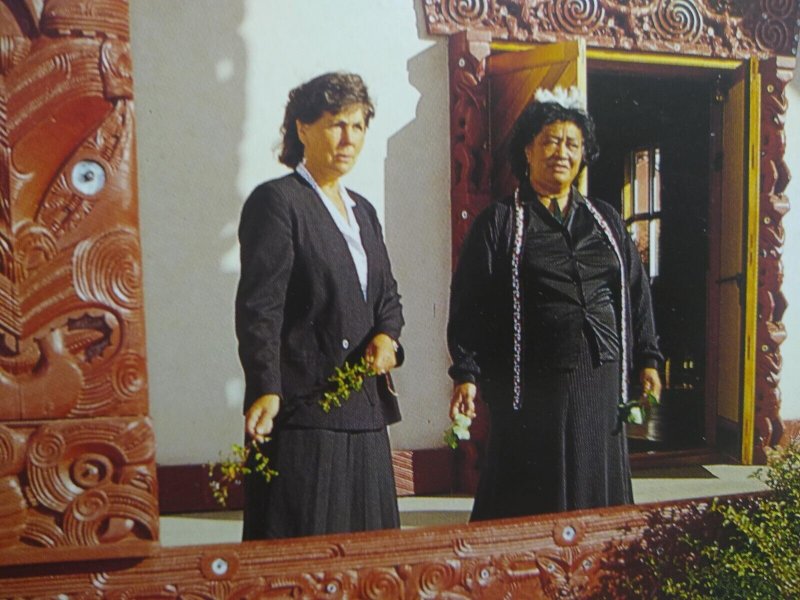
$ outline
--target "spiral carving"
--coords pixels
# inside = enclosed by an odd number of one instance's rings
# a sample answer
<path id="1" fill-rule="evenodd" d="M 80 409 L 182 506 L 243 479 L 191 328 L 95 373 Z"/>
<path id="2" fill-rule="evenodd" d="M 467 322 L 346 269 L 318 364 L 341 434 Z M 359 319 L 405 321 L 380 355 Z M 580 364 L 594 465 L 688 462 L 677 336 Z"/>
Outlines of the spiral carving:
<path id="1" fill-rule="evenodd" d="M 604 13 L 599 0 L 557 0 L 554 7 L 554 17 L 562 30 L 572 33 L 585 33 L 594 29 L 601 21 Z"/>
<path id="2" fill-rule="evenodd" d="M 665 0 L 653 16 L 653 25 L 663 38 L 678 38 L 690 41 L 696 41 L 700 36 L 703 30 L 703 18 L 694 2 L 690 0 Z"/>
<path id="3" fill-rule="evenodd" d="M 109 498 L 103 490 L 89 490 L 78 497 L 67 514 L 71 514 L 76 520 L 85 522 L 98 520 L 104 518 L 108 511 L 110 504 Z"/>
<path id="4" fill-rule="evenodd" d="M 40 504 L 56 511 L 63 511 L 86 490 L 108 485 L 121 465 L 138 463 L 152 459 L 153 453 L 152 431 L 146 421 L 138 420 L 122 423 L 110 420 L 93 423 L 89 427 L 85 424 L 74 424 L 55 430 L 44 427 L 31 438 L 27 469 L 30 495 Z"/>
<path id="5" fill-rule="evenodd" d="M 790 17 L 793 13 L 794 7 L 795 9 L 796 0 L 762 0 L 762 4 L 763 10 L 773 18 L 783 18 Z"/>
<path id="6" fill-rule="evenodd" d="M 488 4 L 487 0 L 446 0 L 446 4 L 445 8 L 449 17 L 456 22 L 463 25 L 467 25 L 479 21 L 487 16 L 488 12 Z"/>
<path id="7" fill-rule="evenodd" d="M 31 437 L 27 474 L 28 489 L 24 492 L 32 503 L 63 515 L 63 519 L 54 523 L 50 529 L 63 532 L 63 539 L 57 540 L 49 534 L 44 537 L 52 538 L 51 545 L 91 545 L 112 543 L 131 536 L 154 540 L 158 530 L 155 475 L 153 464 L 142 464 L 153 457 L 152 431 L 145 420 L 121 421 L 109 419 L 91 423 L 71 423 L 56 429 L 45 427 Z M 26 536 L 33 543 L 33 534 L 26 525 Z"/>
<path id="8" fill-rule="evenodd" d="M 32 222 L 26 222 L 18 231 L 16 235 L 15 251 L 16 259 L 23 269 L 22 276 L 26 278 L 39 267 L 53 260 L 58 252 L 56 241 L 50 230 Z"/>
<path id="9" fill-rule="evenodd" d="M 28 469 L 28 478 L 29 484 L 28 495 L 34 499 L 40 505 L 57 512 L 63 512 L 76 495 L 80 492 L 80 488 L 71 484 L 68 473 L 62 478 L 57 467 Z"/>
<path id="10" fill-rule="evenodd" d="M 51 431 L 42 431 L 33 439 L 30 449 L 28 459 L 31 466 L 39 468 L 48 468 L 57 466 L 63 456 L 66 445 L 64 438 L 56 433 Z"/>
<path id="11" fill-rule="evenodd" d="M 400 598 L 403 597 L 403 584 L 396 572 L 389 569 L 375 569 L 368 572 L 361 577 L 361 591 L 360 596 L 371 600 Z"/>
<path id="12" fill-rule="evenodd" d="M 142 392 L 146 384 L 146 370 L 145 359 L 141 356 L 131 352 L 127 352 L 115 361 L 112 380 L 112 386 L 116 395 L 125 399 L 132 399 Z"/>
<path id="13" fill-rule="evenodd" d="M 64 513 L 63 529 L 69 543 L 86 546 L 98 545 L 99 541 L 99 533 L 104 522 L 108 516 L 111 505 L 110 499 L 103 490 L 90 490 L 77 498 Z"/>
<path id="14" fill-rule="evenodd" d="M 755 35 L 758 45 L 763 48 L 770 50 L 779 50 L 783 48 L 787 45 L 792 34 L 783 21 L 770 19 L 759 21 L 755 28 Z"/>
<path id="15" fill-rule="evenodd" d="M 107 456 L 95 453 L 88 453 L 79 457 L 72 463 L 70 471 L 71 471 L 72 480 L 83 488 L 93 488 L 109 480 L 114 470 L 114 466 Z"/>
<path id="16" fill-rule="evenodd" d="M 122 309 L 131 311 L 139 308 L 141 303 L 142 287 L 139 246 L 135 236 L 131 233 L 123 230 L 117 230 L 105 234 L 96 239 L 83 241 L 77 246 L 73 258 L 75 288 L 82 300 L 100 303 L 107 306 L 116 306 Z"/>
<path id="17" fill-rule="evenodd" d="M 0 477 L 16 474 L 23 468 L 25 456 L 26 437 L 5 426 L 0 425 Z"/>
<path id="18" fill-rule="evenodd" d="M 433 595 L 442 590 L 448 590 L 454 585 L 455 571 L 451 565 L 440 563 L 433 563 L 425 566 L 419 577 L 419 590 L 424 595 L 429 594 Z"/>

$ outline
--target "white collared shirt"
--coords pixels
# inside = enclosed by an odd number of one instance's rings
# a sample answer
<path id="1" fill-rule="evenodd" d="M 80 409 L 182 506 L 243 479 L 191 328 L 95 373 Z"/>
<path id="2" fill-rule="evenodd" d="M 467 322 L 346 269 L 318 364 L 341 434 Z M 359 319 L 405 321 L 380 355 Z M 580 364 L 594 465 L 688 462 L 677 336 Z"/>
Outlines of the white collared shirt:
<path id="1" fill-rule="evenodd" d="M 353 211 L 355 203 L 347 192 L 343 184 L 339 183 L 339 192 L 347 213 L 347 221 L 342 215 L 334 204 L 325 194 L 303 163 L 299 163 L 296 168 L 297 173 L 307 181 L 312 187 L 333 219 L 337 227 L 344 237 L 356 269 L 363 297 L 367 299 L 367 283 L 368 267 L 367 258 L 360 235 L 360 229 Z"/>

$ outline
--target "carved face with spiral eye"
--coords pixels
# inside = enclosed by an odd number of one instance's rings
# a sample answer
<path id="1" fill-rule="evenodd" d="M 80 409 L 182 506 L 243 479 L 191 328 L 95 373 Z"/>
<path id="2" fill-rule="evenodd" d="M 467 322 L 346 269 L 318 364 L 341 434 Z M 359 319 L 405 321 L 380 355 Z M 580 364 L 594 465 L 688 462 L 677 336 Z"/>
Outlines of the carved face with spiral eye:
<path id="1" fill-rule="evenodd" d="M 568 556 L 562 557 L 543 554 L 538 555 L 536 560 L 540 570 L 540 579 L 543 591 L 551 598 L 567 600 L 578 600 L 587 596 L 597 584 L 595 577 L 599 570 L 599 558 L 593 553 L 583 553 L 572 558 Z"/>

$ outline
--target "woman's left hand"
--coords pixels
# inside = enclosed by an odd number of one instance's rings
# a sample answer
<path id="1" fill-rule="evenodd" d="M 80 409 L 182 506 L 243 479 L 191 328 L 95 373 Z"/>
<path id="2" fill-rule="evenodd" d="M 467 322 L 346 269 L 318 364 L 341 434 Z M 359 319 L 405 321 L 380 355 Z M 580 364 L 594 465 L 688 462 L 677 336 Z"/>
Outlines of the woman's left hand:
<path id="1" fill-rule="evenodd" d="M 644 394 L 651 393 L 658 399 L 660 399 L 662 386 L 658 370 L 654 368 L 642 368 L 640 375 L 640 381 Z"/>
<path id="2" fill-rule="evenodd" d="M 383 374 L 388 372 L 397 365 L 397 360 L 394 340 L 386 334 L 380 333 L 375 336 L 366 348 L 365 355 L 367 362 L 378 375 Z"/>

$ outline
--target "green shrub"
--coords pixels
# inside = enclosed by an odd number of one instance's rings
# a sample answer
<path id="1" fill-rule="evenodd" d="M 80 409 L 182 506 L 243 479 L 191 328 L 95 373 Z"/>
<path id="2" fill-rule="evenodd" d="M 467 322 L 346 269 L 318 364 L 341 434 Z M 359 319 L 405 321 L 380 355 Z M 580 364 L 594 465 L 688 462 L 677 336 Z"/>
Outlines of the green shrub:
<path id="1" fill-rule="evenodd" d="M 647 559 L 656 587 L 655 598 L 690 600 L 710 599 L 775 600 L 800 598 L 800 442 L 795 440 L 787 446 L 768 451 L 768 468 L 758 470 L 755 476 L 769 487 L 772 492 L 745 499 L 723 501 L 716 498 L 709 508 L 707 517 L 717 516 L 721 521 L 721 528 L 696 529 L 679 537 L 678 547 Z"/>

